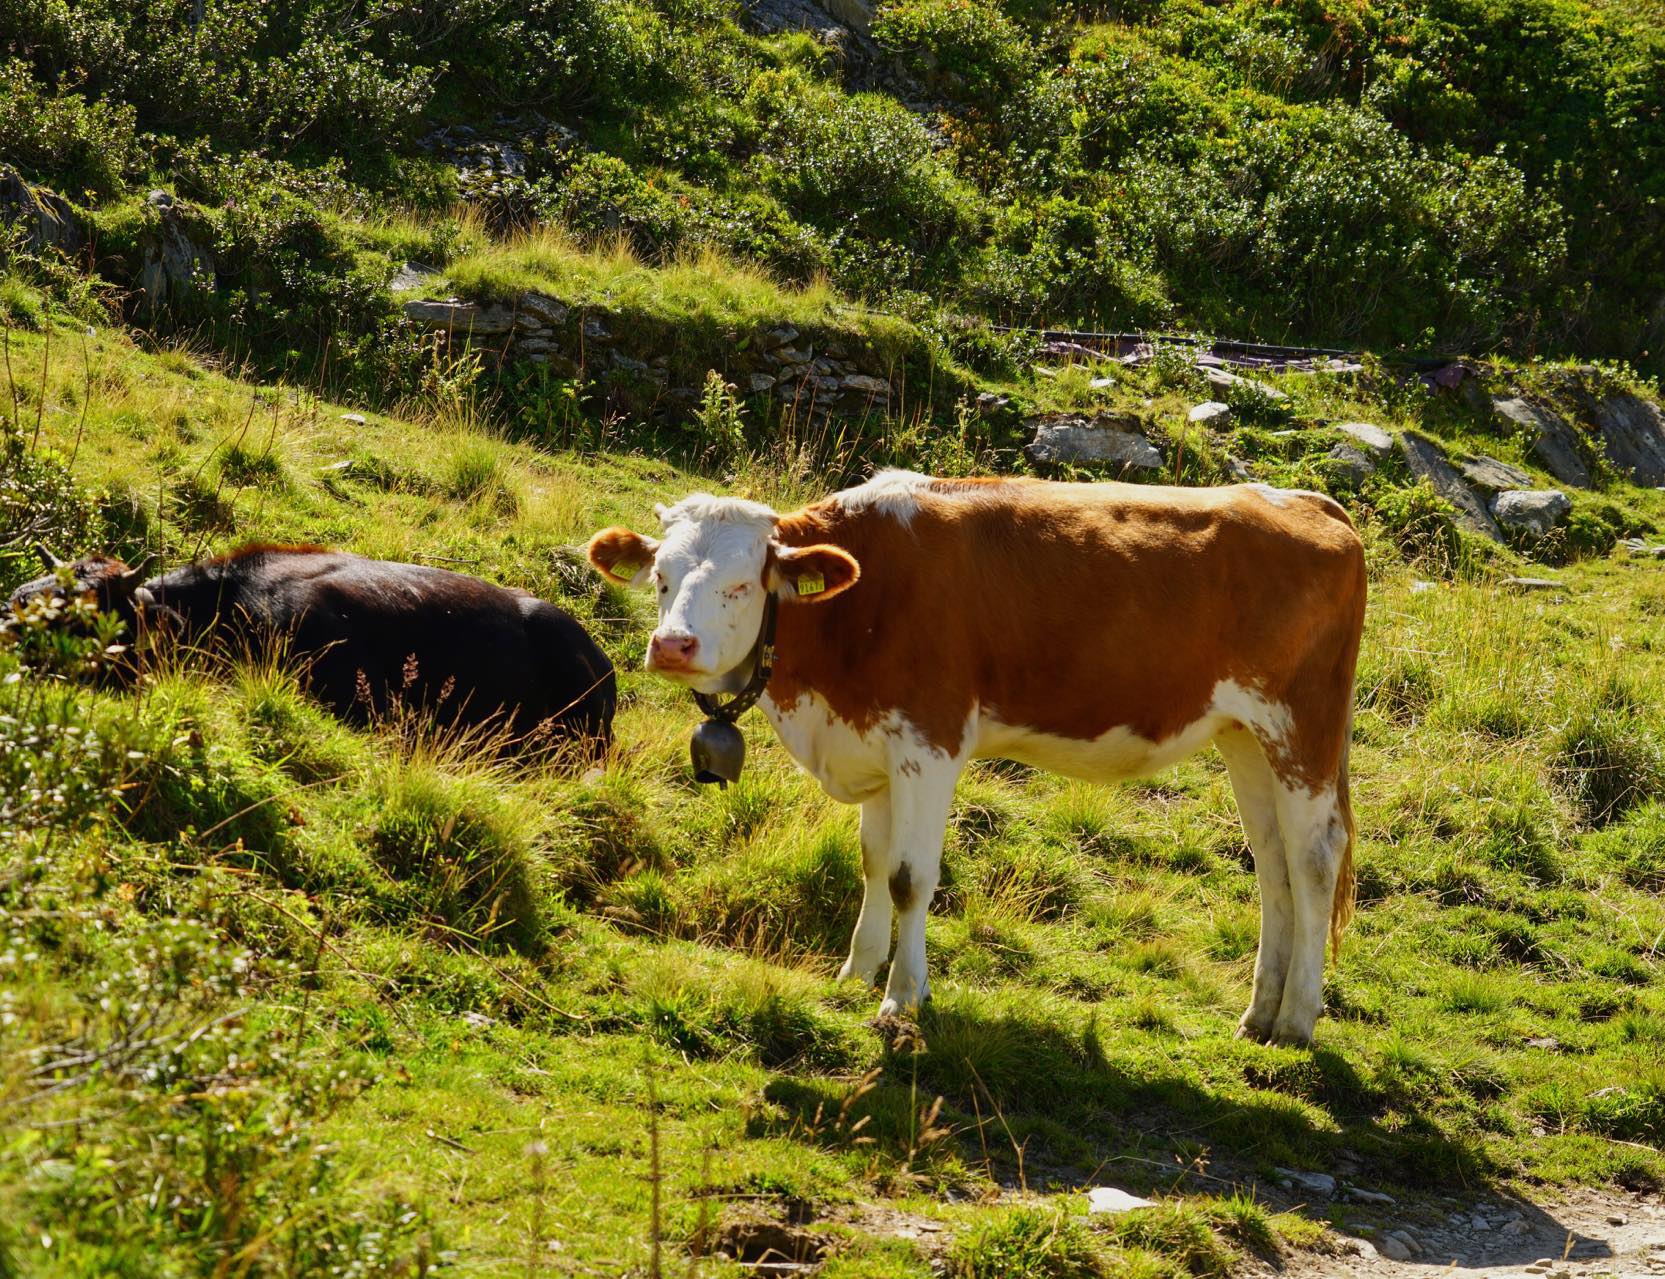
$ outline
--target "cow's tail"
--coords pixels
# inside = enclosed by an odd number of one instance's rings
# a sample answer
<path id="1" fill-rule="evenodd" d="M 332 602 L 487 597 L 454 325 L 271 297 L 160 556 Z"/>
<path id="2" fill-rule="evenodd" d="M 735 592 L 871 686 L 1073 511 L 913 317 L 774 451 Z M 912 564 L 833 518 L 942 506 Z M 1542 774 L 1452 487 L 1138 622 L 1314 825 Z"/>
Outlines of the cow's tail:
<path id="1" fill-rule="evenodd" d="M 1342 935 L 1354 913 L 1356 893 L 1356 877 L 1354 865 L 1354 847 L 1356 840 L 1356 825 L 1350 798 L 1349 763 L 1352 717 L 1350 712 L 1346 736 L 1343 742 L 1336 785 L 1337 803 L 1345 830 L 1345 841 L 1335 888 L 1330 921 L 1330 940 L 1333 959 L 1339 957 Z"/>

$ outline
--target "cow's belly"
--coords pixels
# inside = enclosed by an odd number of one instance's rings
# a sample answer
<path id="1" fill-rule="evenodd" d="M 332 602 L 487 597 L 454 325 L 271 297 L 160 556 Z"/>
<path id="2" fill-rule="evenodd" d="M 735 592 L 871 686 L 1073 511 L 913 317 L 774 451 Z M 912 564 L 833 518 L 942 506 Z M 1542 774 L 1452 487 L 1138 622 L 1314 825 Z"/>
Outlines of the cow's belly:
<path id="1" fill-rule="evenodd" d="M 810 694 L 784 710 L 766 696 L 759 702 L 791 756 L 818 781 L 832 798 L 843 803 L 860 803 L 883 791 L 889 785 L 889 759 L 895 736 L 880 725 L 862 733 L 832 714 L 824 701 Z"/>
<path id="2" fill-rule="evenodd" d="M 1106 781 L 1145 776 L 1167 769 L 1203 749 L 1227 725 L 1239 725 L 1252 731 L 1265 747 L 1275 752 L 1286 744 L 1291 730 L 1289 710 L 1230 679 L 1216 683 L 1208 708 L 1197 719 L 1161 741 L 1150 740 L 1121 725 L 1093 739 L 1070 738 L 1001 722 L 985 711 L 979 717 L 975 756 L 1011 759 L 1077 779 Z"/>
<path id="3" fill-rule="evenodd" d="M 1114 728 L 1094 739 L 1069 738 L 983 718 L 974 755 L 985 758 L 1007 758 L 1071 778 L 1090 781 L 1108 781 L 1144 776 L 1164 770 L 1203 749 L 1225 722 L 1211 713 L 1159 743 L 1151 741 L 1124 727 Z"/>

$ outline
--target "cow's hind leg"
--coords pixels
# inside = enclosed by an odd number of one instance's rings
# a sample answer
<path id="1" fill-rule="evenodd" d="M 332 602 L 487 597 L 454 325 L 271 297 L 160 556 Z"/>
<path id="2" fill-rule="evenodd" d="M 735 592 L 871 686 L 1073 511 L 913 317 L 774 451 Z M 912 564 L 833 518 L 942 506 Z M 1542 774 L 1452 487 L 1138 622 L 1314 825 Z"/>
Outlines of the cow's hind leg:
<path id="1" fill-rule="evenodd" d="M 1295 931 L 1295 916 L 1289 867 L 1278 812 L 1280 783 L 1253 734 L 1235 724 L 1215 737 L 1215 743 L 1227 766 L 1245 833 L 1254 859 L 1260 898 L 1261 929 L 1250 1005 L 1239 1023 L 1238 1035 L 1262 1041 L 1270 1039 L 1283 1002 Z"/>
<path id="2" fill-rule="evenodd" d="M 1293 945 L 1281 1004 L 1272 1028 L 1272 1039 L 1279 1043 L 1310 1044 L 1316 1021 L 1322 1010 L 1325 949 L 1330 934 L 1332 913 L 1337 907 L 1337 885 L 1350 849 L 1345 802 L 1332 784 L 1314 791 L 1298 782 L 1280 787 L 1277 798 L 1279 823 L 1284 839 L 1294 911 Z"/>
<path id="3" fill-rule="evenodd" d="M 898 916 L 897 943 L 879 1016 L 893 1016 L 919 1007 L 929 995 L 926 955 L 926 917 L 940 877 L 941 853 L 954 790 L 962 763 L 938 757 L 916 765 L 910 774 L 892 775 L 892 869 L 889 879 L 890 894 Z"/>
<path id="4" fill-rule="evenodd" d="M 839 979 L 857 978 L 870 985 L 890 949 L 892 913 L 890 881 L 894 868 L 891 853 L 891 806 L 889 792 L 885 791 L 862 804 L 860 833 L 864 890 L 862 906 L 851 940 L 849 955 L 839 973 Z"/>

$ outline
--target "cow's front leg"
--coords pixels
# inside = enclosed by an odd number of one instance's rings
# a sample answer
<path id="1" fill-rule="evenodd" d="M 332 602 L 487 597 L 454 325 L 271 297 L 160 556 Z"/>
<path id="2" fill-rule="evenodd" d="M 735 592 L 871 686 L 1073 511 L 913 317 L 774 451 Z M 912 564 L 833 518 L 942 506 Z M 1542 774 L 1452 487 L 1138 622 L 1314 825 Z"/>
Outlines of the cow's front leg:
<path id="1" fill-rule="evenodd" d="M 839 973 L 839 979 L 857 978 L 870 985 L 889 951 L 891 938 L 892 902 L 890 894 L 892 822 L 889 791 L 885 791 L 863 803 L 860 830 L 864 893 L 861 911 L 852 936 L 848 957 Z"/>
<path id="2" fill-rule="evenodd" d="M 926 922 L 928 909 L 939 881 L 942 847 L 954 789 L 962 764 L 940 759 L 925 763 L 909 759 L 910 767 L 893 774 L 891 783 L 892 833 L 889 893 L 898 915 L 897 942 L 880 1016 L 892 1016 L 916 1010 L 929 995 L 926 953 Z"/>

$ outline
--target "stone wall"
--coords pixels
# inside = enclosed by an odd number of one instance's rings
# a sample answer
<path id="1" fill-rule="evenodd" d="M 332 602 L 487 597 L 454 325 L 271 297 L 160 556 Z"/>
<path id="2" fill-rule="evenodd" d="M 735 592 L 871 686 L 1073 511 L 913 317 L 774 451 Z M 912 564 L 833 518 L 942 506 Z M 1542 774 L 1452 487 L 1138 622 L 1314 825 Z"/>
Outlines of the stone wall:
<path id="1" fill-rule="evenodd" d="M 546 366 L 558 375 L 603 383 L 629 383 L 658 390 L 657 402 L 689 410 L 699 402 L 706 369 L 715 368 L 743 397 L 771 397 L 785 408 L 814 419 L 890 416 L 900 403 L 900 373 L 884 355 L 851 334 L 801 331 L 789 323 L 760 326 L 749 332 L 733 332 L 716 356 L 702 359 L 687 351 L 671 324 L 617 315 L 600 308 L 575 306 L 544 293 L 528 291 L 509 303 L 477 303 L 459 299 L 405 301 L 402 314 L 411 322 L 469 344 L 494 361 Z"/>

